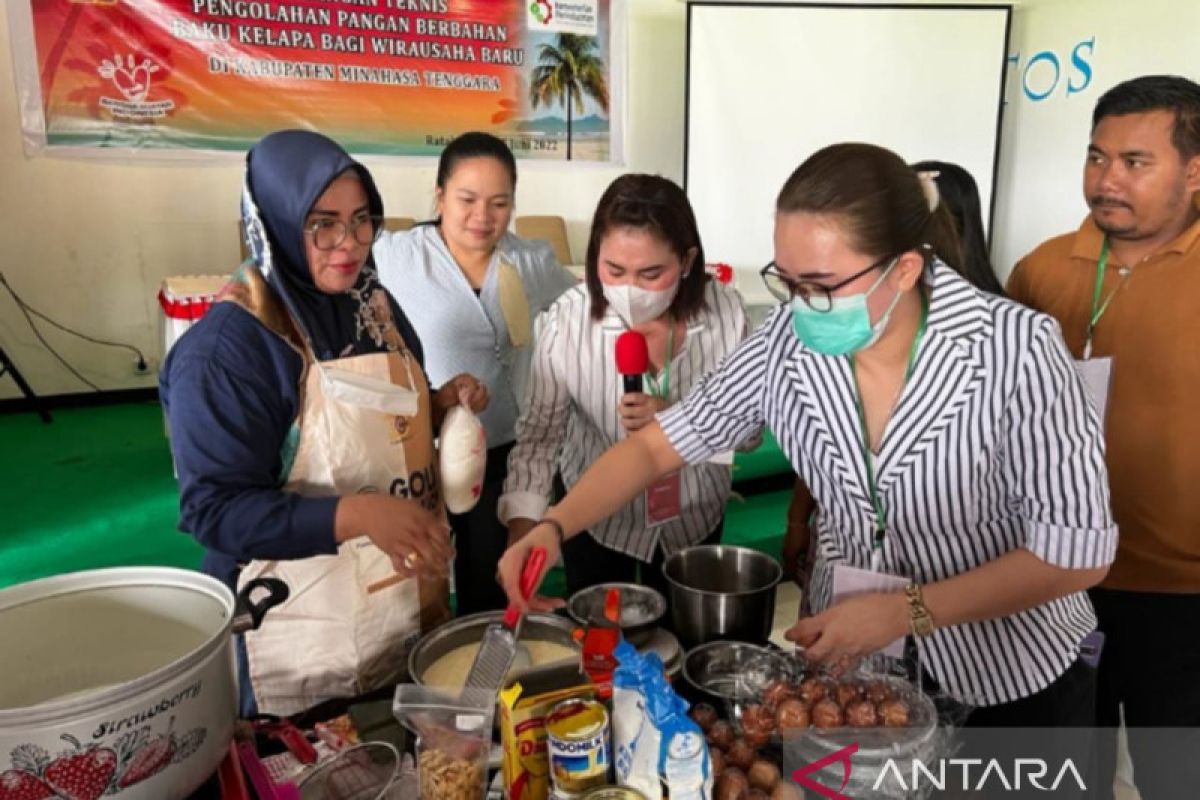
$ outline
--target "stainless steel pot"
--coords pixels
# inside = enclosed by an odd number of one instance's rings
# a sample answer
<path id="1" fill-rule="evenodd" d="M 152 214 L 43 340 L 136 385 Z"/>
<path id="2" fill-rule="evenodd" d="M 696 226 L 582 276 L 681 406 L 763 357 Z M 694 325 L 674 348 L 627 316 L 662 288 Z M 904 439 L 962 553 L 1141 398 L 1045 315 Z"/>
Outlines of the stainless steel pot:
<path id="1" fill-rule="evenodd" d="M 502 619 L 503 612 L 483 612 L 455 619 L 440 626 L 419 640 L 409 653 L 408 664 L 411 682 L 421 685 L 426 685 L 423 681 L 426 670 L 442 657 L 466 644 L 479 643 L 487 626 Z M 520 640 L 546 641 L 561 644 L 581 654 L 581 644 L 574 638 L 573 633 L 577 626 L 564 617 L 548 614 L 526 614 L 521 623 Z"/>
<path id="2" fill-rule="evenodd" d="M 15 792 L 7 796 L 96 798 L 114 796 L 126 800 L 173 800 L 191 795 L 215 770 L 228 749 L 236 719 L 238 694 L 231 633 L 257 627 L 268 608 L 286 599 L 287 586 L 270 578 L 249 583 L 237 600 L 225 585 L 206 575 L 185 570 L 138 567 L 71 573 L 0 590 L 0 786 Z M 247 604 L 252 592 L 267 590 L 267 598 Z"/>
<path id="3" fill-rule="evenodd" d="M 663 571 L 670 588 L 670 606 L 675 630 L 685 648 L 689 649 L 706 642 L 722 639 L 764 644 L 768 639 L 773 623 L 776 587 L 782 576 L 782 569 L 776 560 L 762 553 L 745 548 L 723 545 L 706 545 L 679 550 L 664 561 Z"/>

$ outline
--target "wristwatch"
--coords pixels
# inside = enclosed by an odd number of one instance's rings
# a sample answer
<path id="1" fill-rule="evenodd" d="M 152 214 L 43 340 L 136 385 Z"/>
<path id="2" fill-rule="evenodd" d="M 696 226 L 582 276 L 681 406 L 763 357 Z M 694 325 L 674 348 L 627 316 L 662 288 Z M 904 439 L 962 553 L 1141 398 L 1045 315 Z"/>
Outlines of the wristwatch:
<path id="1" fill-rule="evenodd" d="M 909 609 L 910 628 L 913 635 L 919 638 L 923 638 L 932 634 L 934 630 L 934 621 L 928 609 L 924 604 L 921 587 L 916 583 L 906 586 L 905 593 Z"/>

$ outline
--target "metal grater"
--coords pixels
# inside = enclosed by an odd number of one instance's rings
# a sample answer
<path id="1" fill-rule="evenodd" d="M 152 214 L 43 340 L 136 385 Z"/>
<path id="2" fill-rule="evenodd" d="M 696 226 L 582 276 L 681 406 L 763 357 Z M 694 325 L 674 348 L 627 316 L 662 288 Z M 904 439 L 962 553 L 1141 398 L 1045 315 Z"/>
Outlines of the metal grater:
<path id="1" fill-rule="evenodd" d="M 497 693 L 502 687 L 504 679 L 515 657 L 522 613 L 511 603 L 506 610 L 501 622 L 489 624 L 483 635 L 480 646 L 464 686 L 464 691 L 472 689 L 487 689 Z M 521 577 L 521 596 L 527 600 L 532 594 L 539 580 L 548 555 L 544 548 L 538 547 L 531 551 L 523 569 Z"/>

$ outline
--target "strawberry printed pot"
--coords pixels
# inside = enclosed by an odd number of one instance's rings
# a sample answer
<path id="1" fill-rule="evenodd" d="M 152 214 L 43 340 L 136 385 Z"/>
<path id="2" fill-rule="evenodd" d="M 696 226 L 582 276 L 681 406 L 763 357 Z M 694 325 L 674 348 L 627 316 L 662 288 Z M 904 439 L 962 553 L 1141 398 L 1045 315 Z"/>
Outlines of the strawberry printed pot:
<path id="1" fill-rule="evenodd" d="M 236 599 L 224 584 L 200 573 L 164 568 L 122 568 L 67 574 L 0 590 L 0 800 L 97 800 L 106 796 L 128 800 L 169 800 L 187 797 L 210 777 L 227 751 L 236 718 L 238 692 L 231 634 L 258 626 L 267 609 L 287 598 L 287 586 L 270 579 L 250 583 Z"/>

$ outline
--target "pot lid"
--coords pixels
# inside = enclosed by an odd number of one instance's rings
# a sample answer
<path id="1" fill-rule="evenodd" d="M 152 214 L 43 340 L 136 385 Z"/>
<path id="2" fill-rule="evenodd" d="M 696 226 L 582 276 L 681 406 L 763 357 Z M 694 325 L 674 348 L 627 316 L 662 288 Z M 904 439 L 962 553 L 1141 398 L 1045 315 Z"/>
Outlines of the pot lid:
<path id="1" fill-rule="evenodd" d="M 642 654 L 653 652 L 657 654 L 662 661 L 665 669 L 669 672 L 676 672 L 682 667 L 683 651 L 681 644 L 671 632 L 664 628 L 656 628 L 651 636 L 644 645 L 638 648 Z"/>

